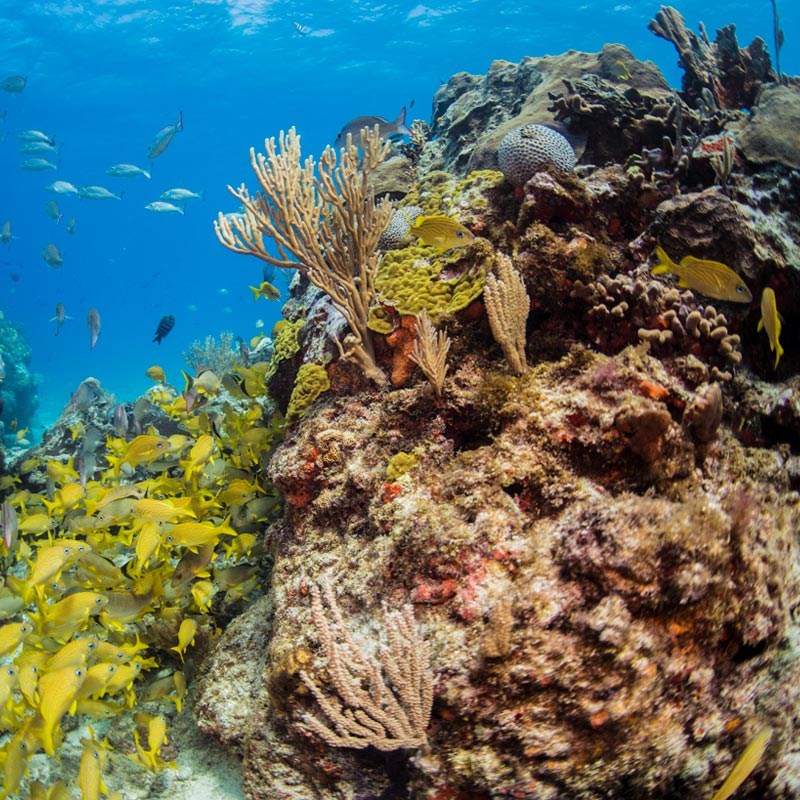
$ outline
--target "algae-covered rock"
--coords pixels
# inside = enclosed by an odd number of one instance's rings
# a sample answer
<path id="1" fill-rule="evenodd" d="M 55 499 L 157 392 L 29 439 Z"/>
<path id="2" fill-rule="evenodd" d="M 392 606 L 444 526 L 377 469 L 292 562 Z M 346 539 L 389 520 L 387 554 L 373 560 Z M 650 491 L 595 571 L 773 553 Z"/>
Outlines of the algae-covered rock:
<path id="1" fill-rule="evenodd" d="M 17 429 L 23 429 L 30 423 L 38 407 L 37 378 L 30 370 L 31 348 L 21 327 L 0 313 L 0 354 L 4 365 L 5 377 L 0 382 L 0 418 L 7 432 L 10 423 L 15 420 Z"/>
<path id="2" fill-rule="evenodd" d="M 750 162 L 757 165 L 778 164 L 794 169 L 800 169 L 800 86 L 773 85 L 764 87 L 759 95 L 756 103 L 746 121 L 738 126 L 738 135 L 737 140 L 743 156 Z"/>

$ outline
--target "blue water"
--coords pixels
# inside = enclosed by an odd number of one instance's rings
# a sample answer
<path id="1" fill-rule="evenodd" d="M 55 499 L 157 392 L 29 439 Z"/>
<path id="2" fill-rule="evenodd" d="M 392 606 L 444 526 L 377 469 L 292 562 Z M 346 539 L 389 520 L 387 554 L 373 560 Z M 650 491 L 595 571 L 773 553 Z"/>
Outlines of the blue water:
<path id="1" fill-rule="evenodd" d="M 418 3 L 348 2 L 273 3 L 266 0 L 152 3 L 129 0 L 45 2 L 0 2 L 0 79 L 13 74 L 28 75 L 27 87 L 19 96 L 0 91 L 0 139 L 0 222 L 10 218 L 16 238 L 0 248 L 0 311 L 22 325 L 34 349 L 33 369 L 41 376 L 39 423 L 51 424 L 83 377 L 94 376 L 120 399 L 133 399 L 151 384 L 144 371 L 159 363 L 177 385 L 184 352 L 193 341 L 228 330 L 249 340 L 260 318 L 267 333 L 281 312 L 278 302 L 254 301 L 247 285 L 260 282 L 261 262 L 230 253 L 217 243 L 211 223 L 218 210 L 234 211 L 238 203 L 226 192 L 227 183 L 254 185 L 247 150 L 294 124 L 301 133 L 304 153 L 318 155 L 347 120 L 359 115 L 394 116 L 414 99 L 413 117 L 428 118 L 433 94 L 455 72 L 485 73 L 493 60 L 558 54 L 569 49 L 596 51 L 606 42 L 622 42 L 640 59 L 652 59 L 676 88 L 681 76 L 672 46 L 649 33 L 646 26 L 660 4 L 635 2 L 573 2 L 551 3 L 487 0 Z M 709 1 L 678 6 L 694 30 L 701 18 L 712 36 L 716 28 L 734 21 L 742 45 L 761 34 L 772 50 L 772 13 L 770 3 Z M 58 173 L 21 171 L 17 132 L 27 129 L 42 129 L 63 145 Z M 185 128 L 154 163 L 152 180 L 112 178 L 104 170 L 121 161 L 147 167 L 146 155 L 154 134 L 174 121 L 181 110 Z M 800 73 L 800 3 L 784 0 L 781 11 L 786 40 L 781 56 L 785 73 Z M 174 186 L 205 192 L 205 201 L 189 201 L 185 217 L 148 213 L 143 206 Z M 123 200 L 94 201 L 52 196 L 43 188 L 55 179 L 125 191 Z M 92 305 L 100 311 L 103 327 L 96 349 L 90 350 L 85 316 Z M 160 346 L 151 341 L 160 318 L 170 312 L 177 318 L 175 328 Z M 51 241 L 65 253 L 63 268 L 55 270 L 42 261 L 42 248 Z M 59 301 L 71 317 L 57 338 L 51 318 Z M 65 217 L 58 225 L 45 215 L 45 204 L 55 197 Z M 66 220 L 77 219 L 76 234 L 66 234 Z M 306 36 L 296 33 L 294 21 L 312 29 Z"/>

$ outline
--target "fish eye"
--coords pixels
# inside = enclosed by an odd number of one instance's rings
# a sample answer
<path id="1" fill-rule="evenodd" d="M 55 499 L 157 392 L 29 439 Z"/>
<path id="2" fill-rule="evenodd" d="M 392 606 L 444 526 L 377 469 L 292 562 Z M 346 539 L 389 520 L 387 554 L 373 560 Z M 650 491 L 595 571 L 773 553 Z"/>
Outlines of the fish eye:
<path id="1" fill-rule="evenodd" d="M 737 293 L 742 294 L 744 293 L 744 286 L 741 284 L 739 284 L 736 288 Z"/>
<path id="2" fill-rule="evenodd" d="M 69 547 L 64 547 L 63 549 L 63 553 L 68 555 L 70 552 L 70 551 Z"/>
<path id="3" fill-rule="evenodd" d="M 162 442 L 158 442 L 156 445 L 157 448 L 160 449 L 164 447 L 164 443 Z"/>
<path id="4" fill-rule="evenodd" d="M 20 626 L 20 633 L 28 633 L 30 630 L 26 623 Z"/>
<path id="5" fill-rule="evenodd" d="M 7 675 L 12 676 L 15 674 L 15 670 L 14 667 L 8 667 L 6 673 Z"/>
<path id="6" fill-rule="evenodd" d="M 457 231 L 457 234 L 456 234 L 458 238 L 463 238 L 464 234 L 462 231 Z"/>
<path id="7" fill-rule="evenodd" d="M 76 677 L 82 677 L 83 675 L 83 671 L 79 668 L 75 670 L 75 673 L 74 673 Z"/>

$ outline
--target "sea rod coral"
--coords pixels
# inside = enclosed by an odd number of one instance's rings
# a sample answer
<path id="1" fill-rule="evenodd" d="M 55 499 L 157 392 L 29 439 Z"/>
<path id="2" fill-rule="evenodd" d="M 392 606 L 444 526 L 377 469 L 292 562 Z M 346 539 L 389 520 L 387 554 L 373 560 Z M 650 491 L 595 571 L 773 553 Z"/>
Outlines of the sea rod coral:
<path id="1" fill-rule="evenodd" d="M 220 213 L 214 224 L 216 235 L 223 245 L 234 252 L 253 255 L 272 265 L 298 270 L 307 276 L 310 282 L 328 295 L 347 321 L 351 330 L 337 345 L 341 358 L 355 360 L 368 376 L 381 386 L 387 381 L 376 362 L 371 332 L 367 325 L 369 309 L 375 298 L 374 282 L 379 259 L 376 251 L 379 239 L 392 216 L 392 207 L 387 198 L 375 203 L 368 190 L 369 173 L 388 155 L 389 144 L 382 140 L 377 129 L 361 135 L 361 153 L 349 134 L 346 146 L 338 152 L 329 146 L 323 153 L 318 166 L 312 157 L 301 164 L 300 138 L 293 127 L 287 134 L 281 132 L 277 149 L 274 137 L 265 141 L 266 156 L 250 151 L 251 164 L 263 191 L 252 196 L 245 186 L 229 190 L 245 207 L 242 218 L 229 219 Z M 274 257 L 267 249 L 264 236 L 273 240 L 279 255 Z"/>

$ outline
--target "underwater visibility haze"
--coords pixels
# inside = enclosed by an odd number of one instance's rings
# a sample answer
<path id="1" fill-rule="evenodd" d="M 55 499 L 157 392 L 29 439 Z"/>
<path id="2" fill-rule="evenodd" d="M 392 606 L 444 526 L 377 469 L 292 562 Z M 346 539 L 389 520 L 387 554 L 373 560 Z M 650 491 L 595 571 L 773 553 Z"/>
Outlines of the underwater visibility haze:
<path id="1" fill-rule="evenodd" d="M 681 8 L 638 2 L 273 2 L 266 0 L 0 2 L 0 800 L 354 800 L 797 800 L 800 796 L 800 338 L 800 7 L 794 2 L 689 3 Z"/>
<path id="2" fill-rule="evenodd" d="M 294 125 L 302 137 L 304 154 L 319 155 L 348 120 L 364 115 L 394 119 L 405 105 L 410 119 L 429 119 L 433 93 L 456 72 L 483 73 L 494 60 L 558 54 L 569 49 L 595 51 L 608 42 L 623 42 L 640 60 L 653 59 L 674 87 L 680 80 L 673 49 L 645 29 L 657 4 L 585 2 L 550 5 L 482 1 L 427 4 L 224 2 L 149 4 L 131 2 L 1 3 L 0 18 L 5 32 L 0 47 L 0 74 L 27 77 L 22 93 L 0 93 L 0 223 L 10 220 L 14 237 L 0 247 L 2 311 L 23 329 L 32 347 L 31 369 L 39 378 L 39 425 L 53 422 L 82 378 L 92 375 L 121 399 L 132 399 L 149 385 L 143 370 L 158 362 L 177 386 L 183 353 L 193 341 L 228 330 L 249 341 L 261 319 L 267 334 L 281 313 L 277 302 L 253 302 L 247 286 L 259 283 L 260 263 L 236 260 L 217 246 L 211 224 L 218 211 L 235 211 L 237 204 L 225 188 L 249 180 L 248 148 L 263 149 L 263 140 Z M 681 9 L 692 28 L 702 19 L 710 32 L 734 19 L 742 43 L 759 34 L 771 45 L 772 12 L 769 3 L 706 3 Z M 56 149 L 48 157 L 58 170 L 26 171 L 18 133 L 33 128 L 55 139 Z M 152 213 L 144 207 L 175 186 L 202 193 L 204 199 L 185 201 L 185 215 Z M 102 185 L 123 199 L 97 200 L 48 193 L 44 188 L 57 179 L 77 186 Z M 182 112 L 184 129 L 151 164 L 146 157 L 156 133 L 175 122 Z M 152 170 L 152 179 L 109 176 L 105 171 L 122 162 Z M 92 306 L 101 314 L 102 334 L 91 352 L 85 317 Z M 159 319 L 173 313 L 176 327 L 160 346 L 151 344 Z M 796 30 L 800 12 L 789 2 L 781 11 L 784 31 Z M 51 242 L 63 253 L 63 263 L 55 269 L 43 261 L 42 250 Z M 800 59 L 793 36 L 781 53 L 789 74 Z M 69 318 L 56 339 L 53 318 L 59 302 Z M 55 200 L 62 218 L 58 224 L 46 215 L 46 203 Z M 69 219 L 75 219 L 75 234 L 67 233 Z"/>

